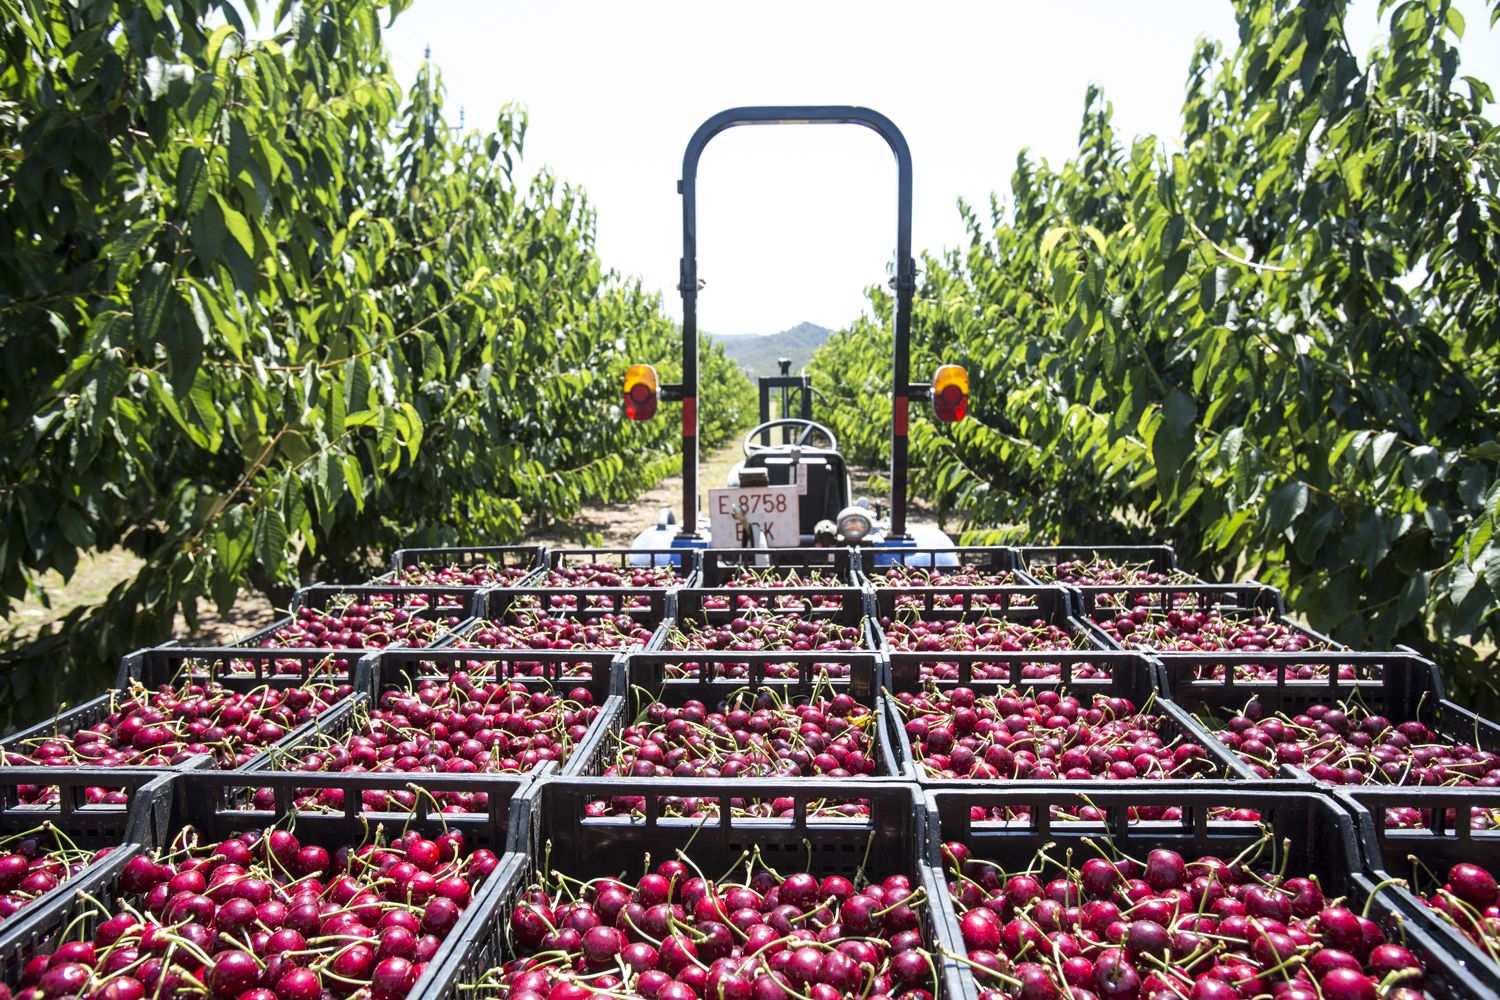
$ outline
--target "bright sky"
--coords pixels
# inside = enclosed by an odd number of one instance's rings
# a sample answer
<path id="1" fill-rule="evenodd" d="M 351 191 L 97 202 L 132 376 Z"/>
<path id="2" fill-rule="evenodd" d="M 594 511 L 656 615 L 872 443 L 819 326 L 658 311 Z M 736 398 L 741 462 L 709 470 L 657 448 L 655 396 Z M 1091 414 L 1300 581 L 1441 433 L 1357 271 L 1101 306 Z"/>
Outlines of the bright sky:
<path id="1" fill-rule="evenodd" d="M 1008 192 L 1011 169 L 1021 148 L 1056 163 L 1073 152 L 1086 86 L 1098 82 L 1113 103 L 1119 134 L 1173 137 L 1195 39 L 1205 35 L 1232 44 L 1236 32 L 1230 0 L 1051 0 L 1045 3 L 762 0 L 752 5 L 691 2 L 615 3 L 598 0 L 417 0 L 386 35 L 400 80 L 409 85 L 428 45 L 447 85 L 449 122 L 489 128 L 503 103 L 520 102 L 531 111 L 525 158 L 528 173 L 542 167 L 586 188 L 599 214 L 599 252 L 607 265 L 661 291 L 672 316 L 681 316 L 676 284 L 681 245 L 681 203 L 675 192 L 685 143 L 702 120 L 727 107 L 752 104 L 860 104 L 887 114 L 906 135 L 914 160 L 914 249 L 936 249 L 964 241 L 955 202 L 961 197 L 985 210 L 991 192 Z M 699 174 L 699 275 L 708 282 L 699 304 L 700 327 L 719 333 L 771 333 L 806 320 L 837 329 L 864 309 L 864 287 L 885 280 L 895 240 L 895 164 L 881 138 L 851 125 L 730 129 L 708 145 Z M 1483 0 L 1457 0 L 1469 26 L 1463 49 L 1465 69 L 1500 87 L 1500 32 L 1488 31 Z M 1382 34 L 1374 0 L 1356 0 L 1348 28 L 1359 53 Z"/>

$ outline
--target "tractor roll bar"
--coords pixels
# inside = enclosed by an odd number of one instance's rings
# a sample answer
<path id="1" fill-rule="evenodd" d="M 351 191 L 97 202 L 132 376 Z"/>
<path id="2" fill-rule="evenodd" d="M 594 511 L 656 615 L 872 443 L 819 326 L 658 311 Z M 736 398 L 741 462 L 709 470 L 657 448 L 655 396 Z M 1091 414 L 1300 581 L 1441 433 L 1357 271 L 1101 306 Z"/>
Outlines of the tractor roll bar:
<path id="1" fill-rule="evenodd" d="M 701 154 L 713 136 L 735 126 L 767 124 L 857 124 L 873 130 L 885 139 L 896 157 L 898 170 L 897 238 L 894 285 L 896 296 L 894 328 L 893 409 L 891 464 L 891 538 L 905 537 L 909 404 L 914 394 L 920 399 L 927 387 L 909 385 L 909 347 L 911 308 L 916 283 L 915 265 L 911 255 L 912 167 L 909 148 L 903 134 L 887 117 L 871 109 L 852 106 L 765 106 L 727 109 L 706 120 L 691 137 L 684 155 L 682 177 L 677 186 L 683 200 L 683 253 L 680 263 L 679 289 L 683 302 L 683 356 L 680 398 L 683 405 L 683 473 L 684 493 L 682 537 L 697 535 L 698 436 L 697 431 L 698 353 L 696 302 L 699 289 L 696 254 L 696 177 Z"/>

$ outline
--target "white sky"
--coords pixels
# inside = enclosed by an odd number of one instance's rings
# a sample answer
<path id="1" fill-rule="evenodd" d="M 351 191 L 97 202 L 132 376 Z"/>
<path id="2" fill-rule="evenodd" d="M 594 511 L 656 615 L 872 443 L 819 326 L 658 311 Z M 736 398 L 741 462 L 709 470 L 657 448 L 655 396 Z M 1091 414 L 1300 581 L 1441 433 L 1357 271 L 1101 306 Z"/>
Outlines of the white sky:
<path id="1" fill-rule="evenodd" d="M 1230 0 L 1081 0 L 895 3 L 884 0 L 762 0 L 754 4 L 686 2 L 613 3 L 596 0 L 417 0 L 386 34 L 400 81 L 409 86 L 427 46 L 444 77 L 450 123 L 489 128 L 503 103 L 520 102 L 530 110 L 524 177 L 543 166 L 586 189 L 599 214 L 599 251 L 606 265 L 662 291 L 668 312 L 681 316 L 676 286 L 681 244 L 681 203 L 675 192 L 685 142 L 704 119 L 727 107 L 751 104 L 861 104 L 885 113 L 905 132 L 914 159 L 914 251 L 957 245 L 965 237 L 955 204 L 960 196 L 985 212 L 991 191 L 1005 192 L 1020 149 L 1058 163 L 1074 151 L 1086 86 L 1097 81 L 1114 104 L 1116 129 L 1125 138 L 1147 133 L 1173 138 L 1195 39 L 1206 34 L 1232 45 L 1236 32 Z M 701 328 L 719 333 L 771 333 L 807 320 L 837 329 L 864 310 L 864 287 L 885 280 L 895 238 L 895 164 L 882 139 L 851 125 L 736 128 L 717 137 L 704 153 L 699 176 L 699 274 L 708 284 L 698 303 Z M 1463 69 L 1500 87 L 1500 32 L 1490 32 L 1482 0 L 1457 0 L 1468 21 Z M 1382 33 L 1374 0 L 1356 0 L 1348 28 L 1360 54 Z"/>

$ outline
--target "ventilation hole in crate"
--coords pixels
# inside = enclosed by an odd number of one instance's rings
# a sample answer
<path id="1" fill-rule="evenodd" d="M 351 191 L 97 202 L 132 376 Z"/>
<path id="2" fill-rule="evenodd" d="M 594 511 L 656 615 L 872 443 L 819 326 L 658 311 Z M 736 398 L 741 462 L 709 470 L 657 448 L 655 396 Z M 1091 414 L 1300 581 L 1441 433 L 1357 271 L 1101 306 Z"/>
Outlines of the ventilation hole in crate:
<path id="1" fill-rule="evenodd" d="M 1393 838 L 1407 839 L 1402 833 L 1416 834 L 1409 839 L 1416 845 L 1435 835 L 1448 839 L 1456 839 L 1459 821 L 1458 810 L 1427 807 L 1412 804 L 1391 804 L 1382 811 L 1385 829 L 1393 832 Z M 1486 808 L 1476 806 L 1466 809 L 1471 832 L 1481 833 L 1487 841 L 1500 837 L 1500 807 Z"/>
<path id="2" fill-rule="evenodd" d="M 664 676 L 669 679 L 714 680 L 740 680 L 751 676 L 752 664 L 747 661 L 708 661 L 682 660 L 664 663 Z M 830 678 L 849 678 L 852 668 L 848 662 L 834 661 L 819 661 L 803 664 L 793 661 L 770 661 L 757 664 L 766 679 L 781 680 L 794 680 L 800 678 L 805 667 L 811 679 L 825 675 Z"/>
<path id="3" fill-rule="evenodd" d="M 178 662 L 174 677 L 180 681 L 190 678 L 263 676 L 267 677 L 290 676 L 332 679 L 352 677 L 356 659 L 351 656 L 329 656 L 314 661 L 298 658 L 253 659 L 230 657 L 184 656 Z"/>
<path id="4" fill-rule="evenodd" d="M 585 816 L 592 819 L 613 818 L 628 818 L 633 821 L 644 822 L 651 808 L 661 820 L 714 820 L 720 817 L 721 797 L 714 795 L 693 795 L 690 781 L 683 781 L 683 794 L 661 795 L 623 795 L 605 796 L 591 800 L 585 806 Z M 791 794 L 773 797 L 729 797 L 728 802 L 732 817 L 793 823 L 797 814 L 796 800 Z M 867 822 L 872 812 L 869 799 L 841 797 L 811 800 L 804 807 L 805 818 L 821 822 Z"/>
<path id="5" fill-rule="evenodd" d="M 1283 676 L 1288 683 L 1309 682 L 1328 682 L 1332 670 L 1339 681 L 1379 680 L 1379 668 L 1355 663 L 1333 664 L 1325 662 L 1300 662 L 1289 660 L 1283 663 L 1237 663 L 1232 665 L 1233 679 L 1237 682 L 1275 682 Z M 1225 680 L 1232 666 L 1222 664 L 1211 664 L 1194 667 L 1192 677 L 1198 680 Z"/>
<path id="6" fill-rule="evenodd" d="M 492 792 L 431 789 L 424 795 L 405 788 L 393 789 L 365 789 L 359 792 L 360 812 L 435 815 L 434 800 L 444 813 L 473 814 L 487 814 L 490 810 Z M 300 812 L 321 813 L 344 815 L 348 807 L 348 796 L 356 793 L 342 788 L 308 786 L 293 789 L 291 799 L 293 807 Z M 233 811 L 282 812 L 276 790 L 269 787 L 243 789 L 232 795 L 226 806 Z M 508 797 L 513 790 L 508 787 L 494 793 Z M 414 783 L 420 783 L 420 775 L 413 775 Z"/>
<path id="7" fill-rule="evenodd" d="M 731 595 L 719 594 L 706 595 L 702 598 L 701 606 L 704 611 L 753 610 L 773 610 L 779 612 L 789 612 L 815 613 L 819 611 L 841 611 L 845 604 L 844 596 L 837 594 L 821 594 L 801 595 L 760 591 L 755 593 L 744 593 Z M 832 586 L 842 586 L 835 581 Z"/>
<path id="8" fill-rule="evenodd" d="M 1036 829 L 1033 819 L 1034 807 L 994 803 L 970 807 L 970 821 L 975 827 Z M 1046 807 L 1050 822 L 1065 825 L 1086 824 L 1103 827 L 1113 822 L 1108 810 L 1092 804 L 1051 804 Z M 1169 805 L 1128 806 L 1125 825 L 1166 825 L 1180 829 L 1184 828 L 1184 811 L 1181 807 Z M 1262 818 L 1257 811 L 1246 807 L 1210 807 L 1208 820 L 1211 825 L 1226 824 L 1242 825 L 1258 823 Z"/>

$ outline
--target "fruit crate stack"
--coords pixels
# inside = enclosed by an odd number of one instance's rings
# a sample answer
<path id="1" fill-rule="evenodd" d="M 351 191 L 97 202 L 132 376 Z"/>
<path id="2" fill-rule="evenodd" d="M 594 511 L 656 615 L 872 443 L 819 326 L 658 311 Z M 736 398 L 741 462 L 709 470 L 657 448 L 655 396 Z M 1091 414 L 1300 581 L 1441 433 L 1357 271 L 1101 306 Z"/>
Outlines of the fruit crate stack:
<path id="1" fill-rule="evenodd" d="M 387 572 L 365 586 L 312 585 L 298 592 L 289 616 L 226 647 L 163 646 L 126 657 L 114 690 L 0 744 L 0 969 L 11 996 L 105 1000 L 450 1000 L 962 998 L 1479 997 L 1500 994 L 1500 794 L 1500 728 L 1448 700 L 1437 666 L 1408 650 L 1356 652 L 1286 617 L 1278 591 L 1252 582 L 1212 583 L 1185 573 L 1166 546 L 649 551 L 502 546 L 399 551 Z"/>

